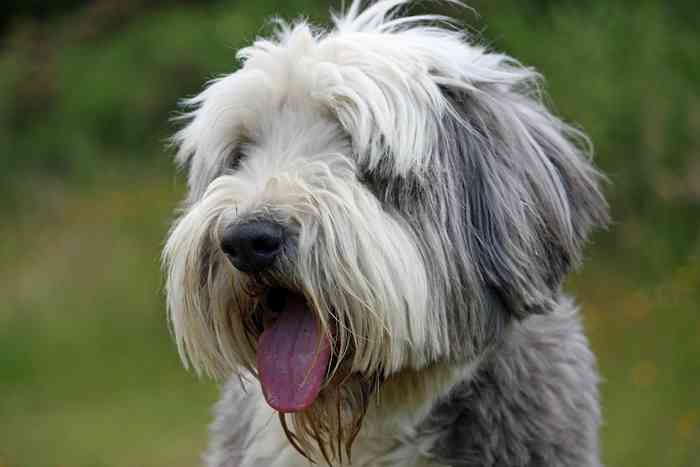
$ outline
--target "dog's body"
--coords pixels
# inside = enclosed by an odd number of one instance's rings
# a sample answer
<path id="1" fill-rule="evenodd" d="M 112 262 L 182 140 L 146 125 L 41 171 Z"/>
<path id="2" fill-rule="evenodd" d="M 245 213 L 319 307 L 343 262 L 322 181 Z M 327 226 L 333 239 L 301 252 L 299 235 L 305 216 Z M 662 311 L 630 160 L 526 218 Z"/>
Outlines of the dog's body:
<path id="1" fill-rule="evenodd" d="M 537 74 L 505 56 L 471 45 L 461 33 L 444 27 L 445 17 L 397 17 L 404 0 L 383 0 L 362 11 L 357 0 L 329 33 L 313 32 L 303 21 L 293 27 L 282 25 L 274 40 L 261 40 L 242 52 L 244 68 L 215 82 L 193 100 L 189 123 L 177 136 L 178 160 L 189 168 L 189 200 L 163 251 L 168 277 L 168 303 L 175 336 L 185 361 L 214 377 L 231 378 L 219 403 L 207 462 L 210 467 L 308 465 L 310 459 L 337 465 L 381 466 L 598 466 L 598 412 L 596 367 L 571 301 L 560 291 L 564 276 L 577 262 L 590 228 L 607 223 L 607 207 L 598 187 L 599 176 L 587 158 L 585 137 L 550 114 L 539 98 Z"/>

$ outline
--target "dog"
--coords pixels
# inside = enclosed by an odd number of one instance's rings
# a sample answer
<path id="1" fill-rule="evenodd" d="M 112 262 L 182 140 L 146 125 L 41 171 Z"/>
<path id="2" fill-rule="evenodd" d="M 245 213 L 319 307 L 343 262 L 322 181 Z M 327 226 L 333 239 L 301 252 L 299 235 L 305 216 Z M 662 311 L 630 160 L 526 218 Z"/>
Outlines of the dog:
<path id="1" fill-rule="evenodd" d="M 582 248 L 593 228 L 608 224 L 608 208 L 601 189 L 604 178 L 592 163 L 590 142 L 582 132 L 553 115 L 543 102 L 540 74 L 508 56 L 486 49 L 460 30 L 457 21 L 438 15 L 409 14 L 409 0 L 383 0 L 367 5 L 358 0 L 334 16 L 332 29 L 315 28 L 303 20 L 292 23 L 278 21 L 273 35 L 239 51 L 240 69 L 210 83 L 199 95 L 186 101 L 181 128 L 174 137 L 177 163 L 188 172 L 188 194 L 163 250 L 167 303 L 172 332 L 185 365 L 200 374 L 226 381 L 204 460 L 208 467 L 336 465 L 373 466 L 600 466 L 598 433 L 600 421 L 597 369 L 573 302 L 561 289 L 565 275 L 580 263 Z"/>

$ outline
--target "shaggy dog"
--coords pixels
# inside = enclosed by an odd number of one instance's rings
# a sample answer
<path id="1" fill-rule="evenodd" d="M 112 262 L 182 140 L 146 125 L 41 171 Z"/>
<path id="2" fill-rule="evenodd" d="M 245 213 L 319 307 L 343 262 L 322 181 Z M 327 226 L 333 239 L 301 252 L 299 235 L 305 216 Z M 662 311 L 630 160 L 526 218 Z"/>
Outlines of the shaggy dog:
<path id="1" fill-rule="evenodd" d="M 509 57 L 473 43 L 450 19 L 434 15 L 402 16 L 407 0 L 383 0 L 365 7 L 358 0 L 334 20 L 333 30 L 319 30 L 302 21 L 290 25 L 279 21 L 275 35 L 240 51 L 241 69 L 212 83 L 187 103 L 186 123 L 175 137 L 178 162 L 189 171 L 189 195 L 164 249 L 169 315 L 182 359 L 197 372 L 229 380 L 217 409 L 206 463 L 211 467 L 307 465 L 311 462 L 363 466 L 599 466 L 598 440 L 599 412 L 596 368 L 573 303 L 561 290 L 564 276 L 579 263 L 583 244 L 592 228 L 607 223 L 607 209 L 585 135 L 553 116 L 541 100 L 538 74 Z"/>

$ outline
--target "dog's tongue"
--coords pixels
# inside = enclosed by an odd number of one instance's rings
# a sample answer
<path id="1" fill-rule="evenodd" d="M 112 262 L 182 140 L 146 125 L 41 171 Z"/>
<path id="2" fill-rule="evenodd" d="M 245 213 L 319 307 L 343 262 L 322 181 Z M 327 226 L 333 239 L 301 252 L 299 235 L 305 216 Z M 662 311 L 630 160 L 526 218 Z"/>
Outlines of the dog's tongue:
<path id="1" fill-rule="evenodd" d="M 319 332 L 319 326 L 314 316 L 303 301 L 297 297 L 290 297 L 277 320 L 263 332 L 258 341 L 257 366 L 264 396 L 270 406 L 276 410 L 284 413 L 301 411 L 310 406 L 316 399 L 322 386 L 330 356 L 330 345 L 327 337 Z"/>

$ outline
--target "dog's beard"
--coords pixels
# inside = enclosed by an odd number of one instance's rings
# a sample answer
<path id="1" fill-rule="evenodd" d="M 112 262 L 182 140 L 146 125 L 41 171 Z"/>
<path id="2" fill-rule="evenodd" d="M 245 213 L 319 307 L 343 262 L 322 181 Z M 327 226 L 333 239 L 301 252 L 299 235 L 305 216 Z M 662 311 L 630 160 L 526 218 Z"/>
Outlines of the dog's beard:
<path id="1" fill-rule="evenodd" d="M 298 281 L 288 279 L 293 276 L 288 272 L 278 270 L 243 278 L 244 285 L 241 290 L 250 312 L 244 314 L 242 323 L 250 349 L 256 356 L 256 365 L 248 369 L 260 379 L 264 395 L 269 405 L 278 411 L 280 423 L 289 441 L 296 450 L 311 461 L 317 461 L 319 455 L 329 464 L 351 459 L 351 447 L 359 432 L 373 394 L 378 390 L 383 379 L 379 372 L 367 373 L 353 372 L 351 365 L 356 346 L 354 338 L 342 343 L 338 338 L 338 328 L 348 329 L 350 324 L 341 322 L 337 313 L 330 313 L 330 318 L 326 323 L 316 318 L 323 315 L 309 306 L 310 300 L 301 295 Z M 261 363 L 261 343 L 263 335 L 276 327 L 284 317 L 279 315 L 289 312 L 279 301 L 304 301 L 305 313 L 311 313 L 319 330 L 309 342 L 301 343 L 304 347 L 325 345 L 324 342 L 331 342 L 331 359 L 327 363 L 321 389 L 303 409 L 291 411 L 280 410 L 279 401 L 274 401 L 272 393 L 280 389 L 268 386 L 262 373 L 264 369 Z M 308 381 L 295 381 L 302 386 L 307 385 Z M 240 314 L 241 309 L 232 309 L 231 313 Z M 282 371 L 292 372 L 289 366 Z M 322 336 L 322 340 L 316 340 L 315 336 Z M 276 354 L 274 358 L 285 357 Z M 286 382 L 282 385 L 288 385 L 293 382 Z"/>
<path id="2" fill-rule="evenodd" d="M 373 393 L 378 387 L 380 378 L 349 374 L 345 372 L 338 372 L 329 381 L 327 386 L 312 405 L 303 411 L 291 414 L 279 413 L 280 422 L 289 441 L 301 454 L 313 461 L 317 451 L 329 465 L 335 460 L 342 464 L 344 455 L 350 462 L 352 445 L 359 432 Z M 291 419 L 291 425 L 286 421 L 289 415 Z"/>
<path id="3" fill-rule="evenodd" d="M 354 373 L 347 362 L 352 360 L 352 346 L 344 352 L 343 358 L 337 350 L 321 348 L 329 345 L 339 324 L 335 321 L 328 323 L 330 329 L 322 331 L 322 324 L 315 319 L 318 314 L 309 308 L 308 302 L 302 295 L 280 286 L 281 278 L 289 275 L 264 273 L 247 280 L 246 294 L 251 302 L 253 311 L 244 318 L 245 331 L 251 344 L 256 343 L 256 371 L 261 384 L 264 396 L 270 406 L 278 411 L 280 423 L 289 441 L 296 450 L 311 461 L 317 461 L 319 455 L 329 464 L 351 459 L 351 447 L 360 429 L 372 396 L 379 387 L 382 378 L 376 373 L 372 375 Z M 310 318 L 300 317 L 301 313 L 311 313 L 314 326 L 318 326 L 319 331 L 305 336 L 294 336 L 296 355 L 285 355 L 266 349 L 265 339 L 279 338 L 284 331 L 276 330 L 287 325 L 288 320 L 305 321 Z M 316 367 L 321 355 L 327 351 L 333 358 L 324 361 L 322 381 L 313 381 L 314 376 L 308 374 L 320 368 L 291 368 L 299 363 L 290 364 L 283 360 L 299 361 L 301 357 L 298 353 L 300 346 L 307 349 L 307 355 L 313 358 L 310 366 Z M 279 392 L 297 389 L 291 400 L 280 400 Z M 274 369 L 269 369 L 263 361 L 271 358 L 275 360 Z M 294 379 L 294 374 L 303 376 L 304 380 Z M 290 350 L 282 343 L 283 351 Z M 283 375 L 269 375 L 277 371 Z M 266 336 L 272 332 L 277 332 L 274 336 Z M 317 350 L 312 356 L 314 345 Z"/>

